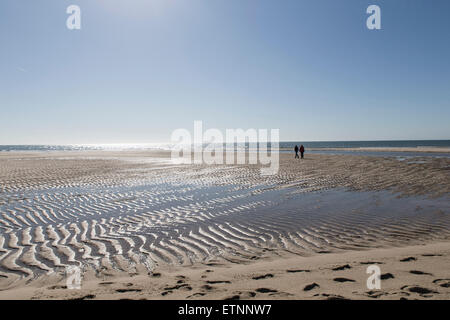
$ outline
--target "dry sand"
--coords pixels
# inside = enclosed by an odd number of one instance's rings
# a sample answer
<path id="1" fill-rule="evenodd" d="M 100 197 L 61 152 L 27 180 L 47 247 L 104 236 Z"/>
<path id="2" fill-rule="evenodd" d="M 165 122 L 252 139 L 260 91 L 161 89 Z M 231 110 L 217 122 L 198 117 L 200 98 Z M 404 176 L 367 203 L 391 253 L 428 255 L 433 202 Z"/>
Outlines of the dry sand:
<path id="1" fill-rule="evenodd" d="M 450 242 L 418 246 L 364 251 L 354 251 L 336 254 L 323 254 L 310 257 L 299 257 L 285 256 L 244 265 L 217 264 L 196 264 L 188 268 L 174 266 L 157 269 L 150 274 L 124 273 L 114 272 L 95 276 L 91 271 L 85 274 L 81 289 L 66 289 L 64 276 L 55 274 L 27 284 L 23 281 L 18 282 L 14 287 L 0 292 L 0 299 L 71 299 L 75 300 L 90 299 L 268 299 L 450 299 Z M 381 273 L 381 289 L 368 289 L 367 284 L 368 277 L 367 268 L 374 265 L 379 266 Z"/>
<path id="2" fill-rule="evenodd" d="M 276 176 L 260 177 L 258 166 L 247 165 L 227 166 L 177 165 L 171 163 L 166 152 L 23 152 L 0 154 L 0 298 L 51 299 L 58 298 L 157 299 L 290 298 L 394 298 L 448 299 L 449 295 L 450 237 L 449 201 L 450 187 L 450 159 L 424 157 L 401 161 L 391 158 L 353 156 L 309 155 L 303 160 L 294 160 L 291 154 L 281 154 L 279 172 Z M 64 267 L 76 265 L 85 268 L 81 291 L 64 289 Z M 365 262 L 379 262 L 384 278 L 381 290 L 370 291 L 365 284 L 367 278 Z M 403 263 L 399 260 L 414 257 Z"/>

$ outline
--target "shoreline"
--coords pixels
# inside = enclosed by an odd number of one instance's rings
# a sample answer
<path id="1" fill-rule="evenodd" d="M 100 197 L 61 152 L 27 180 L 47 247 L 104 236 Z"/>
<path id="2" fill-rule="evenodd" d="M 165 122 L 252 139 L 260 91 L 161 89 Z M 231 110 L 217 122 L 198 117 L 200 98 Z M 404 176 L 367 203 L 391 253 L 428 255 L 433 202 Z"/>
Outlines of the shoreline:
<path id="1" fill-rule="evenodd" d="M 345 148 L 310 148 L 311 151 L 360 151 L 383 152 L 409 152 L 414 153 L 412 152 L 421 153 L 450 153 L 450 148 L 448 147 L 390 147 L 367 147 L 353 148 L 349 148 L 343 147 Z"/>
<path id="2" fill-rule="evenodd" d="M 365 151 L 374 152 L 397 152 L 426 153 L 450 153 L 450 147 L 437 147 L 419 146 L 417 147 L 319 147 L 308 147 L 306 151 L 348 151 L 361 152 Z M 78 149 L 70 150 L 0 150 L 0 155 L 9 154 L 33 154 L 40 153 L 47 154 L 70 153 L 114 153 L 133 153 L 137 154 L 142 153 L 151 154 L 166 153 L 170 154 L 172 150 L 168 149 L 154 149 L 137 148 L 133 149 L 96 149 L 76 150 Z M 293 153 L 293 148 L 279 148 L 278 150 L 283 153 L 288 151 Z M 235 152 L 243 152 L 240 150 L 235 150 Z M 247 152 L 255 152 L 254 150 L 246 151 Z"/>

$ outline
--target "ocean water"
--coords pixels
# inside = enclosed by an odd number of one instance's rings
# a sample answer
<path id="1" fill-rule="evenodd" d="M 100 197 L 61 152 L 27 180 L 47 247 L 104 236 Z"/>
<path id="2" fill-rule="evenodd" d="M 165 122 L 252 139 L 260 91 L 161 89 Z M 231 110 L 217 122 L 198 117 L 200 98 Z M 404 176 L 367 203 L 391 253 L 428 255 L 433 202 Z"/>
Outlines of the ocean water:
<path id="1" fill-rule="evenodd" d="M 290 149 L 295 145 L 303 144 L 307 148 L 319 149 L 324 148 L 397 148 L 406 147 L 410 148 L 423 147 L 450 147 L 450 140 L 389 140 L 383 141 L 378 141 L 293 141 L 282 141 L 278 144 L 280 149 Z M 175 144 L 169 143 L 150 143 L 146 144 L 83 144 L 61 145 L 0 145 L 0 151 L 61 151 L 102 150 L 171 150 Z M 245 147 L 248 148 L 248 143 Z"/>
<path id="2" fill-rule="evenodd" d="M 450 140 L 389 140 L 383 141 L 333 141 L 299 142 L 292 141 L 290 142 L 280 142 L 280 148 L 287 147 L 297 144 L 303 144 L 307 148 L 395 148 L 406 147 L 410 148 L 423 147 L 450 147 Z"/>
<path id="3" fill-rule="evenodd" d="M 313 153 L 330 154 L 346 154 L 361 155 L 384 156 L 398 156 L 402 157 L 421 156 L 450 157 L 450 153 L 442 152 L 443 153 L 411 152 L 392 152 L 378 151 L 356 150 L 344 150 L 348 148 L 408 148 L 435 147 L 450 148 L 450 140 L 388 140 L 384 141 L 288 141 L 281 141 L 278 149 L 282 152 L 292 152 L 294 146 L 303 144 L 307 152 Z M 147 144 L 90 144 L 56 145 L 0 145 L 0 152 L 17 151 L 72 151 L 95 150 L 128 151 L 133 150 L 137 151 L 142 150 L 173 150 L 174 144 L 170 143 L 149 143 Z M 239 143 L 237 144 L 227 144 L 223 146 L 225 149 L 252 150 L 255 147 L 247 143 Z M 331 148 L 336 150 L 325 150 Z M 270 150 L 270 143 L 268 148 Z"/>

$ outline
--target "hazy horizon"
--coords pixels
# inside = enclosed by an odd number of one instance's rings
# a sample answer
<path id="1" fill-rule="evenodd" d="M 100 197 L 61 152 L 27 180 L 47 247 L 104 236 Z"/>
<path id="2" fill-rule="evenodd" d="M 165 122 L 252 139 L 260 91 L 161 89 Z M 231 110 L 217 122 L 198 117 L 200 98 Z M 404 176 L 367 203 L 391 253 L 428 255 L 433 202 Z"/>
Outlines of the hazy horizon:
<path id="1" fill-rule="evenodd" d="M 313 144 L 313 147 L 319 146 L 319 148 L 324 147 L 329 147 L 325 144 L 336 145 L 340 143 L 358 145 L 361 147 L 366 147 L 370 144 L 374 144 L 378 147 L 382 146 L 383 141 L 387 143 L 384 147 L 392 145 L 395 143 L 401 147 L 414 146 L 421 146 L 419 142 L 424 142 L 424 147 L 433 146 L 450 148 L 450 139 L 436 139 L 430 140 L 426 139 L 394 140 L 334 140 L 310 141 L 298 139 L 296 140 L 279 140 L 280 148 L 291 147 L 286 144 Z M 137 143 L 130 142 L 126 143 L 77 143 L 55 144 L 0 144 L 0 147 L 15 146 L 21 146 L 25 147 L 29 146 L 68 147 L 79 147 L 108 148 L 136 148 L 136 149 L 152 147 L 156 148 L 172 146 L 177 143 L 170 141 L 166 141 L 164 142 L 159 142 Z M 225 141 L 222 143 L 226 144 L 233 143 L 233 141 Z M 208 144 L 208 142 L 203 142 L 203 144 Z"/>
<path id="2" fill-rule="evenodd" d="M 340 2 L 330 0 L 312 1 L 235 0 L 227 1 L 134 0 L 125 3 L 119 0 L 37 1 L 29 2 L 5 0 L 0 3 L 0 37 L 5 48 L 0 52 L 0 145 L 44 145 L 168 143 L 173 129 L 184 128 L 192 132 L 194 120 L 202 120 L 205 129 L 216 128 L 224 132 L 226 128 L 280 129 L 280 141 L 376 141 L 399 140 L 450 140 L 450 44 L 448 40 L 450 1 L 438 0 L 431 5 L 426 0 L 370 1 L 351 0 Z M 368 30 L 366 8 L 372 4 L 379 5 L 382 13 L 381 30 Z M 81 30 L 68 30 L 66 8 L 73 3 L 81 8 Z"/>

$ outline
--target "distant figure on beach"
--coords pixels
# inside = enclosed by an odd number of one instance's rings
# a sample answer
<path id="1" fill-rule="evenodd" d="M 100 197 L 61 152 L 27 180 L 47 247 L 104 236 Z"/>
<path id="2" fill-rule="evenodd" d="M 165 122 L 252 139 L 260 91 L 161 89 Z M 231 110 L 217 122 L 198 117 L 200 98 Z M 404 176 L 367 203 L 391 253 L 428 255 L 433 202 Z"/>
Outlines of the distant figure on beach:
<path id="1" fill-rule="evenodd" d="M 298 153 L 299 149 L 297 145 L 296 144 L 294 148 L 295 154 L 295 158 L 299 158 L 299 157 Z"/>
<path id="2" fill-rule="evenodd" d="M 305 149 L 303 145 L 301 145 L 300 148 L 301 159 L 305 158 L 304 157 L 304 155 Z"/>

